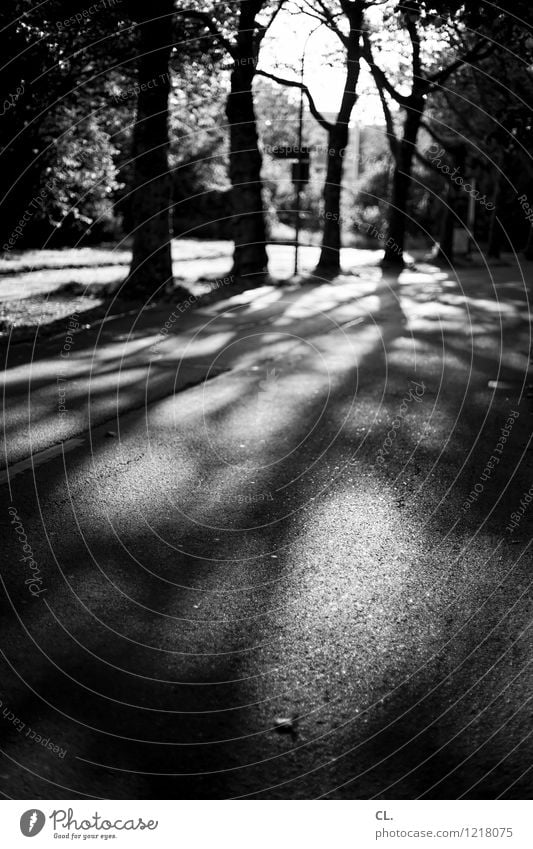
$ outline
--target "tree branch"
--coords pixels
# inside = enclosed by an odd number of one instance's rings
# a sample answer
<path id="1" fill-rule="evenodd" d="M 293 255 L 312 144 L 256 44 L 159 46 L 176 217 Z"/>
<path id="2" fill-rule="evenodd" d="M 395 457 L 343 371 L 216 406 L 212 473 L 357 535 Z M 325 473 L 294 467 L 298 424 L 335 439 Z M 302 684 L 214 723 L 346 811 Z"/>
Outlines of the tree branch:
<path id="1" fill-rule="evenodd" d="M 324 129 L 328 132 L 332 130 L 334 125 L 327 121 L 323 115 L 318 110 L 308 87 L 300 82 L 279 77 L 257 68 L 256 74 L 276 82 L 277 84 L 289 87 L 295 87 L 301 90 L 306 95 L 309 105 L 310 112 L 320 125 Z"/>
<path id="2" fill-rule="evenodd" d="M 421 48 L 420 41 L 420 37 L 416 22 L 411 20 L 407 16 L 406 26 L 410 39 L 412 47 L 412 62 L 413 86 L 415 86 L 417 81 L 422 81 L 424 78 L 422 74 L 422 69 L 420 52 Z"/>
<path id="3" fill-rule="evenodd" d="M 265 27 L 266 32 L 273 24 L 276 18 L 282 9 L 285 4 L 286 0 L 279 0 L 278 4 Z"/>
<path id="4" fill-rule="evenodd" d="M 259 47 L 264 37 L 272 25 L 285 4 L 286 0 L 278 0 L 278 4 L 271 15 L 269 20 L 264 26 L 260 26 L 258 30 L 257 37 L 257 47 Z"/>
<path id="5" fill-rule="evenodd" d="M 385 121 L 389 146 L 393 157 L 397 162 L 398 148 L 398 140 L 394 128 L 394 124 L 391 111 L 386 99 L 385 94 L 382 88 L 378 86 L 378 92 L 381 103 Z"/>
<path id="6" fill-rule="evenodd" d="M 337 24 L 336 17 L 327 6 L 324 0 L 316 0 L 316 2 L 322 11 L 324 24 L 334 32 L 340 40 L 343 45 L 347 48 L 347 39 L 344 33 L 340 29 Z"/>
<path id="7" fill-rule="evenodd" d="M 400 105 L 404 107 L 408 105 L 408 98 L 400 94 L 389 81 L 386 75 L 380 67 L 375 63 L 370 40 L 367 30 L 363 31 L 363 44 L 362 55 L 368 65 L 375 82 L 378 90 L 384 90 Z"/>
<path id="8" fill-rule="evenodd" d="M 474 47 L 463 56 L 458 58 L 447 67 L 428 76 L 428 80 L 433 88 L 440 86 L 444 82 L 457 70 L 462 66 L 488 57 L 496 48 L 494 44 L 487 44 L 485 40 L 481 40 Z M 485 53 L 481 50 L 485 46 Z"/>

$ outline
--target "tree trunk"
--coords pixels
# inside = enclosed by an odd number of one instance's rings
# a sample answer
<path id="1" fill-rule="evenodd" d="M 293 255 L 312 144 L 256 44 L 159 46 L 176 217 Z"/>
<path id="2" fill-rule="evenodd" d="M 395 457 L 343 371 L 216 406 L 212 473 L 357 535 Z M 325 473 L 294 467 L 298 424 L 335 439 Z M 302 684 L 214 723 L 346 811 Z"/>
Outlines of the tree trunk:
<path id="1" fill-rule="evenodd" d="M 332 277 L 340 272 L 341 228 L 341 200 L 344 156 L 349 138 L 349 123 L 353 108 L 357 100 L 357 87 L 360 69 L 362 10 L 358 4 L 351 12 L 349 19 L 350 29 L 347 57 L 346 78 L 340 110 L 335 124 L 329 131 L 328 148 L 328 160 L 324 193 L 324 222 L 321 253 L 316 273 Z"/>
<path id="2" fill-rule="evenodd" d="M 533 224 L 530 228 L 526 245 L 524 249 L 524 258 L 528 260 L 533 260 Z"/>
<path id="3" fill-rule="evenodd" d="M 397 148 L 397 158 L 394 171 L 392 193 L 389 214 L 388 238 L 385 248 L 385 253 L 382 264 L 388 267 L 404 267 L 403 255 L 407 225 L 407 209 L 413 160 L 419 128 L 424 109 L 424 99 L 420 97 L 414 97 L 411 105 L 407 108 L 402 137 Z"/>
<path id="4" fill-rule="evenodd" d="M 501 253 L 501 229 L 498 221 L 497 220 L 497 207 L 492 211 L 489 228 L 489 236 L 487 252 L 488 257 L 495 259 L 500 259 Z"/>
<path id="5" fill-rule="evenodd" d="M 349 128 L 347 124 L 336 123 L 329 133 L 328 140 L 328 163 L 323 196 L 324 200 L 324 221 L 321 254 L 316 271 L 323 275 L 334 276 L 340 272 L 341 226 L 341 192 L 344 160 L 343 152 L 347 145 L 349 136 Z"/>
<path id="6" fill-rule="evenodd" d="M 488 256 L 494 259 L 499 259 L 501 252 L 502 234 L 501 227 L 497 218 L 500 198 L 501 176 L 501 170 L 499 166 L 496 171 L 495 186 L 494 188 L 493 199 L 494 208 L 491 213 L 487 252 Z"/>
<path id="7" fill-rule="evenodd" d="M 448 184 L 445 198 L 443 204 L 443 215 L 439 240 L 438 250 L 435 257 L 436 260 L 451 265 L 453 264 L 454 256 L 454 233 L 455 217 L 454 213 L 455 193 L 452 187 Z"/>
<path id="8" fill-rule="evenodd" d="M 168 153 L 169 146 L 168 111 L 170 84 L 169 66 L 171 53 L 173 0 L 153 0 L 148 4 L 130 0 L 131 15 L 138 23 L 138 91 L 136 120 L 133 132 L 134 175 L 131 208 L 133 227 L 133 244 L 131 268 L 124 288 L 128 295 L 145 298 L 161 292 L 173 280 L 171 252 L 172 229 L 171 218 L 172 182 L 169 170 Z"/>
<path id="9" fill-rule="evenodd" d="M 235 65 L 231 77 L 231 89 L 227 103 L 226 112 L 230 128 L 230 150 L 229 173 L 231 183 L 232 223 L 235 247 L 234 251 L 233 274 L 238 279 L 246 278 L 250 285 L 258 285 L 263 282 L 268 268 L 268 261 L 266 249 L 266 230 L 261 177 L 262 157 L 259 149 L 257 128 L 252 88 L 255 71 L 254 45 L 250 33 L 245 33 L 246 37 L 240 42 L 241 55 L 235 59 Z"/>
<path id="10" fill-rule="evenodd" d="M 447 183 L 443 205 L 444 210 L 439 242 L 439 247 L 435 259 L 451 266 L 454 261 L 454 236 L 456 223 L 462 220 L 459 214 L 461 204 L 459 201 L 460 192 L 451 181 Z M 466 149 L 461 145 L 457 145 L 452 149 L 453 159 L 457 169 L 464 175 L 466 162 Z"/>

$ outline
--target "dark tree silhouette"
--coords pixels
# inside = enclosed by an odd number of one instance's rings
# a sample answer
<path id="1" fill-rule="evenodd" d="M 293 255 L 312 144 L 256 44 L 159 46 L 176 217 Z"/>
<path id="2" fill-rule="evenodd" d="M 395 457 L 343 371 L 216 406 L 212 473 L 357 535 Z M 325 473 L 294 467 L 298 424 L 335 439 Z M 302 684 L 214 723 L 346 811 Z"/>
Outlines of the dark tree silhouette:
<path id="1" fill-rule="evenodd" d="M 257 125 L 252 87 L 258 60 L 260 44 L 266 30 L 258 27 L 256 17 L 264 5 L 264 0 L 241 0 L 237 36 L 231 52 L 234 64 L 231 76 L 231 88 L 225 109 L 230 129 L 230 147 L 229 174 L 232 186 L 232 220 L 235 246 L 233 272 L 237 278 L 244 279 L 251 284 L 260 282 L 267 271 L 268 261 L 266 250 L 266 228 L 263 204 L 261 175 L 262 157 L 259 149 Z"/>
<path id="2" fill-rule="evenodd" d="M 268 0 L 239 0 L 236 14 L 233 7 L 226 8 L 222 3 L 212 14 L 195 10 L 183 10 L 183 15 L 202 24 L 225 49 L 233 61 L 230 90 L 226 107 L 230 139 L 229 177 L 232 185 L 231 196 L 231 213 L 235 247 L 232 273 L 237 280 L 245 281 L 248 286 L 258 285 L 263 282 L 268 269 L 268 260 L 266 248 L 267 236 L 261 178 L 262 158 L 260 149 L 254 103 L 253 87 L 262 41 L 286 0 L 278 0 L 274 4 Z M 262 24 L 258 19 L 262 12 L 267 16 Z"/>
<path id="3" fill-rule="evenodd" d="M 407 208 L 413 163 L 416 153 L 417 140 L 427 102 L 428 95 L 444 85 L 453 74 L 466 63 L 472 63 L 486 57 L 494 49 L 494 45 L 481 36 L 473 45 L 465 44 L 462 54 L 434 73 L 427 73 L 423 67 L 421 52 L 422 41 L 420 19 L 422 4 L 413 0 L 400 6 L 400 18 L 409 36 L 411 47 L 411 89 L 408 95 L 402 95 L 375 61 L 370 37 L 367 30 L 363 35 L 364 46 L 363 55 L 368 64 L 378 90 L 384 114 L 390 146 L 395 163 L 389 211 L 388 236 L 383 264 L 387 266 L 404 266 L 403 256 L 407 223 Z M 405 111 L 400 136 L 396 137 L 391 112 L 387 100 L 387 94 Z M 466 31 L 465 40 L 471 40 Z"/>
<path id="4" fill-rule="evenodd" d="M 345 35 L 330 17 L 330 24 L 339 37 L 346 50 L 346 74 L 341 105 L 335 123 L 329 127 L 328 142 L 328 160 L 324 190 L 324 223 L 321 252 L 316 272 L 328 276 L 334 276 L 340 272 L 341 222 L 340 208 L 344 159 L 344 152 L 348 144 L 350 118 L 357 99 L 357 88 L 360 71 L 361 47 L 361 33 L 364 11 L 369 4 L 358 0 L 339 0 L 341 8 L 349 24 L 349 32 Z"/>
<path id="5" fill-rule="evenodd" d="M 132 261 L 125 288 L 128 295 L 146 297 L 156 293 L 173 280 L 171 249 L 172 230 L 171 217 L 172 186 L 168 160 L 169 140 L 168 114 L 170 85 L 170 60 L 172 43 L 174 0 L 152 0 L 149 4 L 136 0 L 129 0 L 129 9 L 133 20 L 137 22 L 138 36 L 137 84 L 138 90 L 136 118 L 133 133 L 133 150 L 134 170 L 131 201 L 131 215 L 133 227 Z"/>
<path id="6" fill-rule="evenodd" d="M 344 50 L 346 71 L 341 105 L 335 122 L 330 122 L 318 110 L 307 85 L 259 70 L 258 73 L 283 85 L 300 88 L 306 95 L 311 113 L 328 134 L 328 149 L 326 175 L 324 187 L 324 219 L 320 259 L 316 270 L 318 274 L 333 277 L 340 272 L 341 227 L 340 210 L 345 150 L 349 140 L 349 121 L 358 96 L 357 91 L 362 47 L 361 36 L 365 9 L 374 4 L 373 0 L 340 0 L 331 4 L 324 0 L 314 0 L 310 7 L 313 11 L 308 13 L 329 28 L 339 38 Z M 338 18 L 345 16 L 348 25 L 347 32 L 343 30 Z"/>

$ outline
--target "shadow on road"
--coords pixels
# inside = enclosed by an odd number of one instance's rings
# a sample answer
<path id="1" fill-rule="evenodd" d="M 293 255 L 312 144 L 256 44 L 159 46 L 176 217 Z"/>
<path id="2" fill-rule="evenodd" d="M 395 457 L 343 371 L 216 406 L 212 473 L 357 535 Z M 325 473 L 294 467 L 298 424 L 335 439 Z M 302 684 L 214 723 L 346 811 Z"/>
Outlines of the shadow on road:
<path id="1" fill-rule="evenodd" d="M 504 530 L 508 514 L 529 480 L 531 463 L 524 451 L 530 411 L 523 395 L 528 333 L 517 289 L 504 289 L 503 311 L 474 279 L 461 285 L 445 274 L 425 279 L 410 272 L 376 279 L 360 297 L 345 298 L 332 314 L 322 312 L 321 289 L 294 294 L 283 309 L 254 301 L 239 311 L 251 323 L 249 339 L 224 311 L 206 332 L 203 365 L 224 359 L 218 378 L 117 418 L 118 440 L 105 436 L 109 424 L 94 430 L 87 445 L 12 481 L 12 495 L 47 583 L 46 601 L 30 598 L 21 578 L 17 544 L 5 510 L 2 521 L 7 542 L 4 578 L 8 599 L 2 666 L 11 709 L 26 723 L 69 750 L 61 761 L 5 722 L 0 727 L 10 793 L 25 798 L 61 798 L 87 795 L 120 798 L 219 798 L 251 795 L 267 798 L 417 798 L 492 797 L 500 793 L 524 799 L 527 734 L 527 544 L 528 518 L 511 540 Z M 132 381 L 119 385 L 126 407 L 137 375 L 135 364 L 148 347 L 141 335 L 138 348 L 123 359 L 110 345 L 98 350 L 98 374 L 111 376 L 90 394 L 116 405 L 116 372 L 131 369 Z M 464 514 L 460 507 L 480 475 L 511 409 L 521 410 L 505 455 L 479 500 Z M 514 388 L 506 394 L 488 390 L 488 378 L 504 375 Z M 22 398 L 24 381 L 13 374 L 10 391 Z M 259 359 L 255 326 L 258 313 L 262 322 Z M 49 354 L 41 385 L 49 388 Z M 418 399 L 408 392 L 415 384 L 424 387 Z M 81 388 L 71 403 L 87 400 Z"/>

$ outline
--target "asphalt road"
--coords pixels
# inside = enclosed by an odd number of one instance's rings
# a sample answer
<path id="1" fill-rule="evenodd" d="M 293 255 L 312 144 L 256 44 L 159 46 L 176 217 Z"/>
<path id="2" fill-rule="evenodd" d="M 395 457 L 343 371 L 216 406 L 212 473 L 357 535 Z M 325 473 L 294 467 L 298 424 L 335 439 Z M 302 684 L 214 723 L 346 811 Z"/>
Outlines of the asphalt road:
<path id="1" fill-rule="evenodd" d="M 0 788 L 12 798 L 531 798 L 531 504 L 511 533 L 507 528 L 532 482 L 529 318 L 526 283 L 512 265 L 489 272 L 405 272 L 398 281 L 371 270 L 329 286 L 259 290 L 182 316 L 156 357 L 150 353 L 163 315 L 156 310 L 77 335 L 69 366 L 69 415 L 58 418 L 56 376 L 62 339 L 10 350 L 6 378 L 6 449 L 11 471 L 2 485 L 4 624 L 1 642 Z M 478 497 L 462 509 L 476 485 Z"/>

